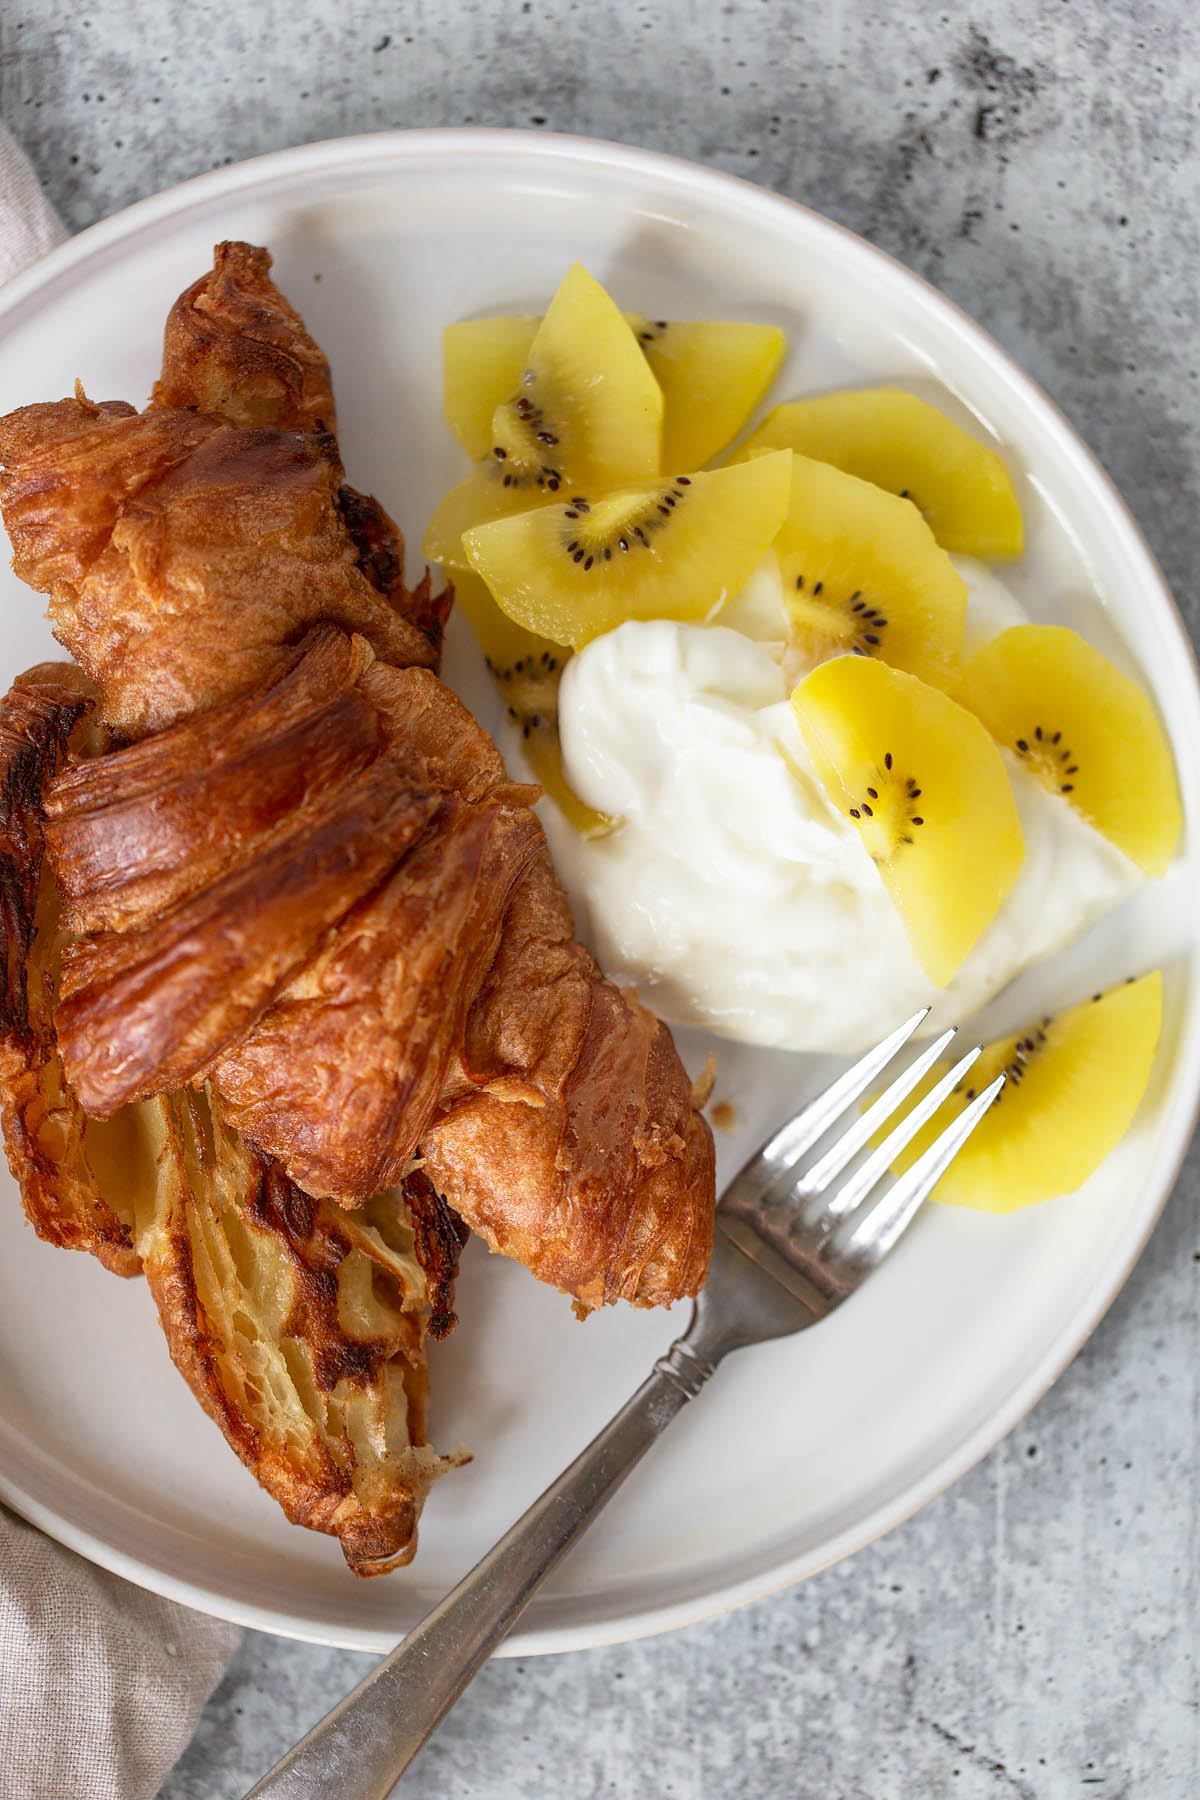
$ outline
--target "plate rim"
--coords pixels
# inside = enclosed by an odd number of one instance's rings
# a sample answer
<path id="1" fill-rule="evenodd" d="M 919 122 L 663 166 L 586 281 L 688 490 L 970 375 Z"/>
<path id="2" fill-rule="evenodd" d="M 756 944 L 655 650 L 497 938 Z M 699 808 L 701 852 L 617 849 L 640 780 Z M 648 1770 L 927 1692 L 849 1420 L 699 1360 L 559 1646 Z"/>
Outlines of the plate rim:
<path id="1" fill-rule="evenodd" d="M 584 135 L 482 125 L 388 130 L 326 139 L 270 152 L 196 176 L 142 199 L 73 235 L 0 288 L 0 334 L 33 301 L 65 283 L 74 284 L 93 260 L 220 198 L 290 184 L 307 171 L 366 173 L 431 154 L 474 161 L 493 152 L 640 175 L 678 188 L 730 194 L 759 213 L 792 218 L 918 289 L 927 308 L 986 353 L 995 370 L 1048 425 L 1059 449 L 1092 486 L 1161 599 L 1160 623 L 1172 633 L 1200 723 L 1200 666 L 1183 618 L 1143 532 L 1106 469 L 1053 400 L 984 327 L 921 275 L 853 231 L 797 200 L 722 170 L 669 154 Z M 948 1489 L 1014 1429 L 1083 1348 L 1127 1281 L 1171 1196 L 1200 1118 L 1200 1067 L 1192 1071 L 1191 1098 L 1177 1093 L 1165 1125 L 1163 1146 L 1101 1279 L 1063 1324 L 1022 1381 L 951 1453 L 889 1500 L 870 1506 L 818 1548 L 775 1562 L 769 1570 L 711 1587 L 701 1594 L 582 1625 L 560 1625 L 513 1632 L 496 1654 L 526 1656 L 617 1644 L 701 1622 L 790 1587 L 873 1542 Z M 395 1635 L 373 1628 L 345 1630 L 289 1612 L 248 1604 L 131 1556 L 26 1491 L 0 1467 L 0 1499 L 22 1517 L 89 1561 L 152 1592 L 235 1624 L 331 1647 L 381 1651 L 395 1641 Z"/>

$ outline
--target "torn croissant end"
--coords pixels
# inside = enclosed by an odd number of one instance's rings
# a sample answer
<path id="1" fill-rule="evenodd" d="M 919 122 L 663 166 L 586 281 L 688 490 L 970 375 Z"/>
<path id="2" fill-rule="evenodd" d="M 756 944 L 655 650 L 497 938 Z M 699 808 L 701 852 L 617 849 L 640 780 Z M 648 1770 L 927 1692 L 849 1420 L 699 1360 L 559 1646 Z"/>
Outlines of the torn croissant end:
<path id="1" fill-rule="evenodd" d="M 153 1220 L 139 1232 L 139 1250 L 174 1362 L 242 1460 L 295 1524 L 335 1535 L 356 1575 L 377 1575 L 412 1560 L 420 1511 L 433 1480 L 468 1458 L 462 1453 L 442 1457 L 424 1441 L 428 1381 L 423 1341 L 430 1321 L 427 1284 L 416 1254 L 414 1227 L 398 1194 L 381 1195 L 354 1215 L 303 1194 L 276 1164 L 253 1150 L 211 1114 L 203 1097 L 179 1095 L 166 1102 L 169 1137 L 162 1189 Z"/>
<path id="2" fill-rule="evenodd" d="M 411 1559 L 421 1505 L 433 1479 L 465 1458 L 440 1456 L 425 1442 L 426 1339 L 450 1329 L 461 1228 L 419 1174 L 353 1214 L 302 1193 L 281 1169 L 212 1115 L 207 1094 L 173 1095 L 131 1104 L 101 1123 L 83 1114 L 56 1056 L 49 1007 L 60 933 L 55 887 L 42 868 L 42 788 L 80 734 L 93 697 L 85 676 L 67 664 L 28 670 L 0 704 L 0 881 L 8 902 L 0 913 L 4 979 L 0 994 L 0 1102 L 6 1151 L 29 1221 L 49 1244 L 89 1251 L 117 1274 L 146 1273 L 174 1362 L 238 1454 L 293 1522 L 337 1536 L 355 1574 L 375 1575 Z"/>
<path id="3" fill-rule="evenodd" d="M 569 906 L 544 852 L 514 892 L 497 956 L 469 1017 L 462 1053 L 463 1072 L 421 1138 L 422 1155 L 434 1183 L 464 1220 L 495 1249 L 524 1263 L 535 1276 L 569 1294 L 587 1311 L 623 1299 L 637 1306 L 667 1305 L 700 1291 L 711 1255 L 715 1202 L 715 1161 L 711 1130 L 693 1103 L 691 1088 L 668 1029 L 648 1010 L 606 981 L 573 934 Z"/>

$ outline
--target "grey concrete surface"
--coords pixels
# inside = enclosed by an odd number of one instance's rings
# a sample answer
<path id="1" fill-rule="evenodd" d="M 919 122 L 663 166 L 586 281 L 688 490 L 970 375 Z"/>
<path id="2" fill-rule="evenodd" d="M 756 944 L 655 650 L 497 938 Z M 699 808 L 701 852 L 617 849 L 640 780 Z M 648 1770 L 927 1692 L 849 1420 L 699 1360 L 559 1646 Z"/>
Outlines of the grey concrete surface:
<path id="1" fill-rule="evenodd" d="M 1200 18 L 1189 0 L 977 0 L 965 9 L 770 0 L 417 0 L 6 0 L 0 12 L 0 106 L 72 227 L 80 227 L 149 192 L 215 165 L 291 143 L 374 128 L 470 122 L 586 132 L 670 150 L 783 189 L 859 231 L 932 279 L 992 331 L 1058 400 L 1125 490 L 1197 631 L 1197 354 L 1197 89 Z M 1200 1694 L 1196 1608 L 1200 1161 L 1193 1155 L 1162 1224 L 1124 1294 L 1084 1352 L 1020 1430 L 947 1495 L 889 1538 L 788 1595 L 666 1639 L 593 1653 L 488 1667 L 404 1785 L 413 1800 L 595 1800 L 609 1795 L 701 1800 L 1065 1800 L 1189 1800 L 1200 1794 Z M 367 1659 L 249 1635 L 162 1800 L 231 1800 L 367 1666 Z"/>

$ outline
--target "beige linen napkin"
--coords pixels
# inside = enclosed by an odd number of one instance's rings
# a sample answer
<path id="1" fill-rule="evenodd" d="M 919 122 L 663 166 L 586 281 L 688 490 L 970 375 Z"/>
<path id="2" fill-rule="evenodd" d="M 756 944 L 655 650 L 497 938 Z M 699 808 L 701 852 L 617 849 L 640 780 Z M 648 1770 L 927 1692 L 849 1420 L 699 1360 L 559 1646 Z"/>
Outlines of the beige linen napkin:
<path id="1" fill-rule="evenodd" d="M 240 1635 L 238 1629 L 141 1590 L 93 1566 L 0 1508 L 0 1788 L 5 1800 L 151 1800 L 190 1739 L 203 1704 L 221 1676 Z"/>
<path id="2" fill-rule="evenodd" d="M 45 197 L 24 154 L 0 124 L 0 283 L 6 281 L 64 239 L 67 234 L 59 218 Z"/>
<path id="3" fill-rule="evenodd" d="M 4 1800 L 152 1800 L 191 1736 L 199 1714 L 241 1636 L 236 1628 L 134 1587 L 66 1550 L 0 1507 L 0 1794 Z M 8 279 L 66 236 L 22 152 L 0 125 L 0 283 Z"/>

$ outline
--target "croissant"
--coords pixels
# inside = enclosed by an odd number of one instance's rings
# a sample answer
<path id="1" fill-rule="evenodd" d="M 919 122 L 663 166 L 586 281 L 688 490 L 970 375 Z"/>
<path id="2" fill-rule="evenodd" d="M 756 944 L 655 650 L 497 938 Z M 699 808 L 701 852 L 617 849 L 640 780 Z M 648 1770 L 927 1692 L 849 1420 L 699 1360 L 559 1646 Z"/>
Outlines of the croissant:
<path id="1" fill-rule="evenodd" d="M 69 401 L 0 420 L 0 495 L 22 576 L 49 592 L 56 628 L 98 683 L 104 718 L 141 741 L 64 775 L 51 789 L 48 845 L 70 926 L 56 1020 L 64 1066 L 86 1109 L 99 1118 L 187 1083 L 209 1088 L 222 1120 L 308 1192 L 352 1207 L 414 1169 L 484 1238 L 590 1308 L 618 1299 L 665 1304 L 700 1287 L 712 1243 L 713 1145 L 667 1028 L 607 981 L 574 936 L 568 906 L 529 804 L 536 792 L 508 781 L 497 748 L 432 672 L 445 602 L 398 592 L 398 537 L 378 507 L 340 484 L 327 364 L 269 278 L 266 252 L 228 244 L 170 313 L 161 380 L 146 413 Z M 396 598 L 392 634 L 379 625 L 385 593 Z M 327 621 L 290 649 L 304 622 Z"/>
<path id="2" fill-rule="evenodd" d="M 236 1451 L 293 1522 L 336 1535 L 353 1571 L 376 1574 L 411 1559 L 420 1508 L 432 1480 L 463 1458 L 439 1456 L 425 1441 L 426 1339 L 450 1328 L 461 1229 L 421 1174 L 353 1214 L 302 1193 L 280 1168 L 214 1116 L 206 1092 L 165 1095 L 126 1106 L 104 1121 L 86 1115 L 64 1076 L 50 1014 L 62 927 L 55 888 L 44 865 L 43 789 L 74 743 L 79 751 L 94 698 L 87 678 L 71 665 L 47 664 L 25 672 L 0 704 L 0 1116 L 8 1160 L 34 1230 L 51 1244 L 90 1251 L 116 1274 L 146 1274 L 173 1360 Z M 91 765 L 67 765 L 75 777 Z"/>

